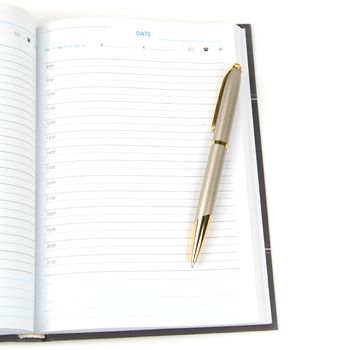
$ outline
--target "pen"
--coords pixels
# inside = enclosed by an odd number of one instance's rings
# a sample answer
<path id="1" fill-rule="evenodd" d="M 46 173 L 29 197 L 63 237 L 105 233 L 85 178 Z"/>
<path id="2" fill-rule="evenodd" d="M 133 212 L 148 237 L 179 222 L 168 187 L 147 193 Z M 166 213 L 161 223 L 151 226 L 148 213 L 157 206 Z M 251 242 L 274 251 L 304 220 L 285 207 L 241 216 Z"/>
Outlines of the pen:
<path id="1" fill-rule="evenodd" d="M 231 132 L 239 91 L 241 75 L 241 66 L 235 63 L 225 76 L 220 90 L 211 128 L 214 133 L 207 164 L 198 203 L 194 226 L 191 261 L 192 268 L 198 258 L 209 223 L 215 200 L 221 173 L 224 161 L 226 150 Z"/>

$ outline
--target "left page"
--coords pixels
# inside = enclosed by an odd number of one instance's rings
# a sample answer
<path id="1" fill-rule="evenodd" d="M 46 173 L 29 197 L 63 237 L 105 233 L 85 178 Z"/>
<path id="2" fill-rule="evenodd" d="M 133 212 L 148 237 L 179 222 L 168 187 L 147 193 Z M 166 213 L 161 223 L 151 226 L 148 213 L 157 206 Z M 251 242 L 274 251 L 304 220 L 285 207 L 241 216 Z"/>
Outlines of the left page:
<path id="1" fill-rule="evenodd" d="M 35 44 L 36 36 L 34 22 L 30 16 L 22 10 L 10 6 L 0 5 L 0 12 L 0 335 L 24 332 L 33 330 L 34 316 L 34 264 L 35 242 L 35 112 L 36 71 Z"/>

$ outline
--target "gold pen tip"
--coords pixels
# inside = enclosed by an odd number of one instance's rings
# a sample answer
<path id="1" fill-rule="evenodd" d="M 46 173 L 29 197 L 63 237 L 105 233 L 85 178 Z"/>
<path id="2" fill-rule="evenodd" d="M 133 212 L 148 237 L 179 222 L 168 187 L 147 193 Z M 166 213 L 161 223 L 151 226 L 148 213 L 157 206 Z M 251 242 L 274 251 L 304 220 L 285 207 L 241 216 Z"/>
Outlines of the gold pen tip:
<path id="1" fill-rule="evenodd" d="M 241 72 L 242 72 L 242 68 L 240 64 L 236 63 L 235 63 L 232 68 L 234 68 L 240 71 Z"/>
<path id="2" fill-rule="evenodd" d="M 193 260 L 191 263 L 191 268 L 193 268 L 195 264 L 195 262 Z"/>

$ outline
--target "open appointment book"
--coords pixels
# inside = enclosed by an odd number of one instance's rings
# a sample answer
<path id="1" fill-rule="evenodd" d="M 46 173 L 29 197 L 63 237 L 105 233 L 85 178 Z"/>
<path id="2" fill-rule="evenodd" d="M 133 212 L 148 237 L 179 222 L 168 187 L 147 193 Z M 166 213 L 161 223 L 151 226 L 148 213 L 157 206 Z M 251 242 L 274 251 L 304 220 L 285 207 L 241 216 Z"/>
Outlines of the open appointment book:
<path id="1" fill-rule="evenodd" d="M 0 10 L 0 332 L 2 340 L 27 339 L 56 339 L 211 332 L 276 328 L 273 288 L 251 44 L 250 27 L 224 23 L 180 23 L 103 19 L 78 19 L 55 21 L 36 28 L 34 19 L 21 10 L 2 6 Z M 212 221 L 199 259 L 195 267 L 191 269 L 190 258 L 193 221 L 212 136 L 210 126 L 223 77 L 235 61 L 242 65 L 242 81 L 231 141 L 222 174 Z"/>

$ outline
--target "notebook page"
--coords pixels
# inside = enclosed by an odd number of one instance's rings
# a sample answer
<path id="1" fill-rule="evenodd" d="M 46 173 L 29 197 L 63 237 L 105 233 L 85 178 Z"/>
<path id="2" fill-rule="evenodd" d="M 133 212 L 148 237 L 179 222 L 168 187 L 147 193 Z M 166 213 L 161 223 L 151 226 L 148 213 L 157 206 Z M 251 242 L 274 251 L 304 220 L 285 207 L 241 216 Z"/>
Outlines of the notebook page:
<path id="1" fill-rule="evenodd" d="M 35 192 L 35 72 L 35 26 L 30 16 L 18 9 L 12 7 L 1 5 L 0 10 L 0 334 L 10 333 L 21 330 L 33 330 L 34 314 L 34 254 Z"/>
<path id="2" fill-rule="evenodd" d="M 248 206 L 246 196 L 245 169 L 240 129 L 235 127 L 232 150 L 227 156 L 211 227 L 197 266 L 190 268 L 190 255 L 193 221 L 212 136 L 210 126 L 221 81 L 227 70 L 236 60 L 232 25 L 163 23 L 99 20 L 74 20 L 52 23 L 39 30 L 39 115 L 40 153 L 38 157 L 40 172 L 37 185 L 40 189 L 38 216 L 39 238 L 37 313 L 36 324 L 38 330 L 48 332 L 79 330 L 154 328 L 256 323 L 260 322 L 257 302 L 251 245 L 249 241 Z"/>

